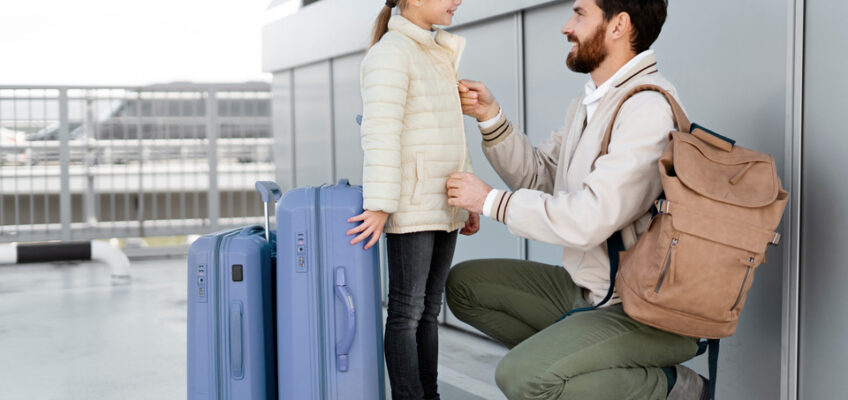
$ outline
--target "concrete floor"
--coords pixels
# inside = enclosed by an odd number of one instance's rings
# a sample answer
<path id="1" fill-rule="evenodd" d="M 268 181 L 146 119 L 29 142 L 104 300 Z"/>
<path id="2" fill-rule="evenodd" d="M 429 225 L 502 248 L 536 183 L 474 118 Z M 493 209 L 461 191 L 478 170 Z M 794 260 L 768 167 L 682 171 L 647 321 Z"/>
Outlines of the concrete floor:
<path id="1" fill-rule="evenodd" d="M 37 264 L 18 266 L 0 266 L 0 400 L 57 399 L 184 399 L 186 390 L 186 278 L 184 258 L 133 260 L 132 281 L 130 285 L 112 286 L 107 266 L 95 263 L 73 264 Z M 507 350 L 493 342 L 446 327 L 441 333 L 440 388 L 444 400 L 504 399 L 493 383 L 495 365 Z"/>

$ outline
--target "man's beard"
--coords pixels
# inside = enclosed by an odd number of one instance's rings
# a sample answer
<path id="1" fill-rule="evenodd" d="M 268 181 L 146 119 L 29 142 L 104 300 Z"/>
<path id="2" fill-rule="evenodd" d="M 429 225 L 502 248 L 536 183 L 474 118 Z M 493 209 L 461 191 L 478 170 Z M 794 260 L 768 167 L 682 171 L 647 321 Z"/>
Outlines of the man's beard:
<path id="1" fill-rule="evenodd" d="M 576 36 L 568 36 L 568 41 L 577 42 L 578 48 L 576 52 L 569 53 L 566 60 L 567 67 L 576 73 L 589 73 L 595 70 L 606 58 L 608 54 L 607 50 L 604 45 L 605 33 L 607 24 L 602 24 L 591 37 L 584 41 L 580 41 Z"/>

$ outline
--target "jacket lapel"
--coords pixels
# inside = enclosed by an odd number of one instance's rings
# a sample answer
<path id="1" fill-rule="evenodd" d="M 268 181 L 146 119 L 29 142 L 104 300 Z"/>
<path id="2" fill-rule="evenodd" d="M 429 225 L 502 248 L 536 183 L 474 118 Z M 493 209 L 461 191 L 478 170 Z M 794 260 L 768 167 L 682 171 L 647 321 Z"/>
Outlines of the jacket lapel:
<path id="1" fill-rule="evenodd" d="M 606 118 L 608 113 L 607 111 L 609 107 L 614 107 L 618 105 L 621 89 L 624 85 L 635 80 L 640 77 L 657 72 L 658 72 L 656 55 L 653 54 L 646 57 L 635 65 L 631 67 L 627 73 L 623 74 L 613 82 L 611 88 L 601 100 L 595 113 L 596 118 L 593 118 L 591 122 L 587 124 L 586 131 L 596 131 L 600 128 L 600 132 L 604 132 L 610 121 Z M 585 107 L 581 104 L 582 108 L 585 113 Z M 600 123 L 603 127 L 597 127 Z M 603 138 L 597 138 L 598 142 Z"/>

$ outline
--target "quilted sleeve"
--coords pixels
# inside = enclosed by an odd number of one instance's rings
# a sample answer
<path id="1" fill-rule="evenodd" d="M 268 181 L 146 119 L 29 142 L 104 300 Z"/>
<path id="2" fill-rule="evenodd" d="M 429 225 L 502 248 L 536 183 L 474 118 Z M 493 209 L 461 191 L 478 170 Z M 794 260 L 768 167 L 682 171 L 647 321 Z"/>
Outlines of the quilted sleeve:
<path id="1" fill-rule="evenodd" d="M 364 209 L 372 211 L 381 211 L 392 213 L 397 211 L 401 188 L 401 159 L 400 138 L 402 130 L 409 83 L 409 57 L 399 46 L 383 41 L 372 47 L 361 64 L 361 91 L 364 109 L 361 127 L 361 142 L 364 153 L 363 178 Z"/>

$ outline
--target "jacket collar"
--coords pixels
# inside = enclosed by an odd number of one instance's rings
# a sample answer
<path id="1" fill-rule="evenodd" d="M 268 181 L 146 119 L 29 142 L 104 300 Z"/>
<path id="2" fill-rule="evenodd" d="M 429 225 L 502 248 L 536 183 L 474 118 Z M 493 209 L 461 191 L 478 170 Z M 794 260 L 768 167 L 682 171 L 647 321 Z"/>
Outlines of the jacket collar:
<path id="1" fill-rule="evenodd" d="M 449 33 L 439 28 L 435 28 L 436 34 L 434 39 L 432 33 L 416 25 L 404 17 L 396 14 L 391 17 L 388 24 L 389 31 L 396 31 L 410 38 L 426 48 L 440 48 L 446 50 L 450 53 L 455 68 L 457 68 L 463 51 L 465 47 L 466 41 L 463 37 Z"/>
<path id="2" fill-rule="evenodd" d="M 620 88 L 629 82 L 639 77 L 653 73 L 658 72 L 656 53 L 651 52 L 629 68 L 612 82 L 612 86 L 615 88 Z"/>

